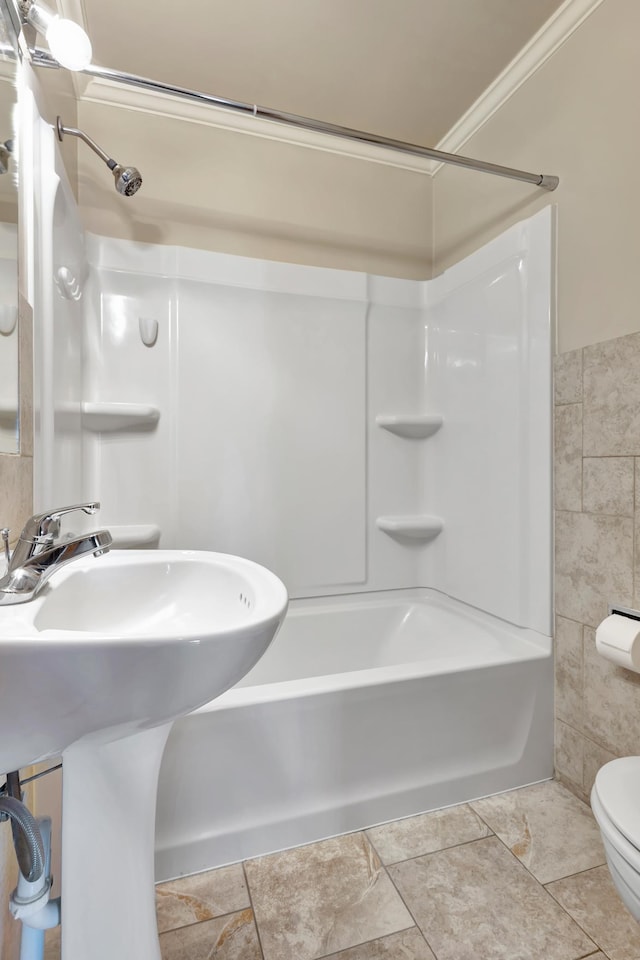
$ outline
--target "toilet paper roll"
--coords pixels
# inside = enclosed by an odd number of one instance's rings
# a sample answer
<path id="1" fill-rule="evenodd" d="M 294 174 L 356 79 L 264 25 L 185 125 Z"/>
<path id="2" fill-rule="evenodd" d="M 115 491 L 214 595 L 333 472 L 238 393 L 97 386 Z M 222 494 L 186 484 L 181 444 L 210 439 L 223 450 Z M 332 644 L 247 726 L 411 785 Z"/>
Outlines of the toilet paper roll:
<path id="1" fill-rule="evenodd" d="M 599 653 L 604 657 L 627 669 L 640 673 L 640 621 L 618 614 L 612 614 L 602 621 L 596 630 L 596 647 Z"/>

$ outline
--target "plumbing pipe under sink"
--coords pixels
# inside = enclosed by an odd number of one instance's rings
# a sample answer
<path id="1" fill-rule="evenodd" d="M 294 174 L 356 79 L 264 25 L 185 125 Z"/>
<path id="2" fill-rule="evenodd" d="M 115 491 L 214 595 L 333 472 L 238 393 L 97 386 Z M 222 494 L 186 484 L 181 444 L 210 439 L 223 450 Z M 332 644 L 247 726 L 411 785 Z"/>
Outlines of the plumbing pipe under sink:
<path id="1" fill-rule="evenodd" d="M 61 898 L 50 899 L 51 845 L 51 818 L 42 817 L 37 820 L 44 845 L 45 865 L 41 876 L 34 882 L 29 882 L 20 871 L 17 887 L 10 897 L 10 909 L 12 916 L 22 922 L 20 949 L 20 960 L 43 960 L 45 930 L 59 926 L 61 917 Z"/>

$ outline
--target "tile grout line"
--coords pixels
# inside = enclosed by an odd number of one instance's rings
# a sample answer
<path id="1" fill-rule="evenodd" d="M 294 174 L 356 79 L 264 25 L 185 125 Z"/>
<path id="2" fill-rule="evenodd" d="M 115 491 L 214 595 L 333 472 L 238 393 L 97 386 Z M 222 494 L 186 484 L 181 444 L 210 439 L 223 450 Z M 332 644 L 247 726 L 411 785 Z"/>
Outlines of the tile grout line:
<path id="1" fill-rule="evenodd" d="M 337 950 L 329 954 L 325 954 L 313 958 L 313 960 L 331 960 L 331 958 L 339 957 L 342 954 L 376 942 L 398 934 L 404 933 L 411 930 L 416 929 L 421 936 L 423 936 L 422 931 L 415 923 L 414 926 L 404 928 L 398 931 L 363 941 L 357 944 Z"/>
<path id="2" fill-rule="evenodd" d="M 248 876 L 246 870 L 246 866 L 247 860 L 241 861 L 242 871 L 247 891 L 249 902 L 253 917 L 260 954 L 263 960 L 265 960 L 265 955 L 255 909 Z"/>
<path id="3" fill-rule="evenodd" d="M 568 919 L 576 925 L 595 947 L 589 954 L 583 954 L 582 957 L 574 958 L 572 960 L 582 960 L 599 952 L 604 952 L 600 946 L 584 929 L 556 898 L 533 874 L 529 869 L 513 852 L 498 834 L 493 831 L 485 819 L 474 808 L 474 813 L 482 820 L 491 832 L 490 837 L 484 837 L 464 843 L 455 845 L 457 847 L 469 845 L 471 843 L 478 843 L 491 838 L 491 836 L 496 837 L 509 854 L 519 865 L 523 867 L 528 874 L 535 882 L 540 889 L 545 891 Z M 393 879 L 386 870 L 386 865 L 383 866 L 394 887 L 397 891 L 410 914 L 415 922 L 415 917 L 406 903 L 402 894 L 393 881 Z M 598 865 L 583 871 L 579 871 L 566 877 L 558 878 L 558 880 L 564 880 L 595 869 L 599 869 L 602 865 Z M 422 933 L 427 944 L 438 960 L 437 954 L 433 949 L 422 929 L 416 922 L 416 925 Z M 423 856 L 430 856 L 443 851 L 434 851 Z M 419 857 L 415 858 L 409 858 L 412 860 L 419 859 Z M 397 863 L 403 863 L 409 861 L 400 861 Z M 451 846 L 443 849 L 452 849 Z M 393 866 L 397 864 L 391 864 L 388 866 Z M 547 881 L 551 883 L 558 881 Z"/>
<path id="4" fill-rule="evenodd" d="M 387 864 L 383 864 L 375 844 L 368 835 L 367 831 L 376 827 L 366 828 L 351 833 L 361 833 L 368 844 L 375 853 L 380 861 L 380 869 L 386 874 L 404 907 L 413 921 L 413 925 L 383 936 L 390 936 L 411 930 L 415 928 L 428 947 L 437 959 L 437 955 L 421 927 L 417 922 L 413 913 L 389 872 L 389 868 L 459 847 L 489 839 L 495 835 L 501 844 L 535 881 L 539 888 L 543 889 L 560 909 L 583 933 L 594 945 L 594 949 L 587 954 L 583 954 L 581 960 L 594 955 L 597 951 L 605 952 L 584 928 L 558 900 L 548 888 L 549 885 L 567 880 L 598 869 L 606 864 L 598 864 L 552 880 L 542 883 L 532 872 L 513 852 L 506 843 L 491 827 L 485 818 L 473 806 L 473 800 L 454 805 L 453 808 L 468 807 L 488 831 L 488 835 L 446 846 Z M 261 957 L 265 960 L 265 956 L 256 915 L 246 867 L 250 860 L 240 861 L 246 886 L 249 903 L 252 913 Z M 162 933 L 168 933 L 191 926 L 197 926 L 201 923 L 232 915 L 238 911 L 230 911 L 217 917 L 212 917 L 204 921 L 199 921 L 179 927 L 172 928 Z M 369 940 L 365 940 L 343 949 L 347 950 L 380 940 L 381 937 L 375 937 Z M 315 959 L 322 960 L 339 955 L 343 950 L 339 950 Z M 421 816 L 427 816 L 436 811 L 430 811 Z M 304 843 L 301 847 L 314 845 Z M 403 821 L 389 821 L 393 823 Z"/>
<path id="5" fill-rule="evenodd" d="M 599 870 L 607 866 L 606 861 L 601 864 L 597 864 L 563 877 L 560 877 L 554 880 L 547 881 L 547 883 L 542 885 L 545 889 L 552 884 L 566 881 L 583 875 L 592 871 Z"/>
<path id="6" fill-rule="evenodd" d="M 522 866 L 538 885 L 543 890 L 553 899 L 560 908 L 583 932 L 587 938 L 599 948 L 591 953 L 596 952 L 601 949 L 597 943 L 572 916 L 569 911 L 564 908 L 547 888 L 517 856 L 513 852 L 507 844 L 497 833 L 493 833 L 513 858 Z M 565 877 L 557 878 L 557 880 L 548 881 L 549 884 L 577 876 L 590 870 L 598 869 L 606 864 L 599 864 L 595 866 L 587 868 L 582 871 L 578 871 Z M 486 822 L 480 814 L 476 814 L 479 816 Z"/>
<path id="7" fill-rule="evenodd" d="M 526 871 L 535 881 L 540 887 L 544 889 L 544 886 L 522 860 L 515 855 L 513 851 L 501 837 L 497 833 L 493 832 L 493 834 L 499 841 L 507 851 Z M 473 809 L 476 813 L 490 829 L 489 825 L 482 815 Z"/>
<path id="8" fill-rule="evenodd" d="M 521 866 L 525 869 L 538 885 L 543 890 L 548 894 L 562 911 L 584 934 L 597 949 L 588 954 L 584 954 L 581 958 L 574 958 L 574 960 L 582 960 L 599 952 L 604 952 L 602 948 L 598 943 L 555 897 L 545 884 L 541 883 L 528 868 L 513 852 L 502 839 L 498 834 L 494 834 L 507 850 Z M 561 881 L 587 872 L 591 870 L 599 869 L 606 864 L 600 864 L 582 871 L 579 871 L 566 877 L 559 878 L 553 881 L 548 881 L 549 884 Z"/>
<path id="9" fill-rule="evenodd" d="M 216 920 L 222 920 L 233 916 L 238 913 L 240 913 L 249 908 L 245 907 L 238 910 L 234 910 L 208 917 L 202 920 L 194 920 L 176 927 L 172 927 L 164 930 L 160 933 L 158 930 L 158 936 L 159 938 L 167 934 L 174 933 L 178 931 L 200 926 Z"/>
<path id="10" fill-rule="evenodd" d="M 573 921 L 583 932 L 590 940 L 596 944 L 597 950 L 589 954 L 585 955 L 585 957 L 593 956 L 594 953 L 602 952 L 608 960 L 610 960 L 609 954 L 607 954 L 603 947 L 586 931 L 581 923 L 571 915 L 567 909 L 561 904 L 551 890 L 546 890 L 549 894 L 558 905 Z M 590 871 L 585 870 L 571 876 L 577 876 Z M 600 869 L 602 865 L 590 868 L 588 870 L 593 870 Z M 570 879 L 570 877 L 565 878 L 560 878 L 560 880 Z M 550 881 L 550 884 L 556 882 L 561 882 L 559 881 Z"/>
<path id="11" fill-rule="evenodd" d="M 390 882 L 413 921 L 416 928 L 419 932 L 436 960 L 438 960 L 437 954 L 431 945 L 425 933 L 417 922 L 415 915 L 406 902 L 404 897 L 394 881 L 387 868 L 387 865 L 383 863 L 377 850 L 373 842 L 369 837 L 365 835 L 367 841 L 380 861 L 381 866 Z M 398 863 L 406 862 L 408 861 L 398 861 Z"/>
<path id="12" fill-rule="evenodd" d="M 495 835 L 494 831 L 487 825 L 489 831 L 488 835 L 473 838 L 469 840 L 461 841 L 421 853 L 399 860 L 394 860 L 385 864 L 380 857 L 382 865 L 386 867 L 391 866 L 395 866 L 399 864 L 413 861 L 422 857 L 428 856 L 448 850 L 463 846 L 485 839 Z M 367 835 L 367 838 L 378 855 L 380 856 L 374 843 Z M 469 805 L 468 800 L 459 805 Z M 452 809 L 456 807 L 450 807 L 445 809 Z M 428 816 L 428 813 L 423 815 Z"/>

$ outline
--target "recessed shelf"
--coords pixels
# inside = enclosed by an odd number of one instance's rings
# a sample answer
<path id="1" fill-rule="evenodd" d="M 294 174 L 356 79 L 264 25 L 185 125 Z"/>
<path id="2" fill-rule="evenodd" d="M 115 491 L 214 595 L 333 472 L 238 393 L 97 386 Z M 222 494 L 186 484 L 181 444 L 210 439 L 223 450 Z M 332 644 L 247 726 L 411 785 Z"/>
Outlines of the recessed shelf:
<path id="1" fill-rule="evenodd" d="M 444 524 L 441 518 L 430 515 L 421 514 L 419 515 L 394 515 L 377 517 L 376 524 L 378 528 L 389 535 L 394 537 L 427 541 L 433 539 L 442 531 Z"/>
<path id="2" fill-rule="evenodd" d="M 160 527 L 154 524 L 112 525 L 104 524 L 111 534 L 113 539 L 112 549 L 150 549 L 158 547 L 161 534 Z"/>
<path id="3" fill-rule="evenodd" d="M 377 415 L 376 420 L 377 425 L 399 436 L 410 439 L 423 439 L 429 437 L 439 430 L 443 423 L 443 416 L 435 414 L 424 414 L 420 415 Z"/>
<path id="4" fill-rule="evenodd" d="M 150 429 L 159 421 L 161 411 L 155 406 L 139 403 L 115 402 L 96 402 L 84 401 L 81 405 L 83 427 L 96 432 L 109 432 L 127 429 Z"/>

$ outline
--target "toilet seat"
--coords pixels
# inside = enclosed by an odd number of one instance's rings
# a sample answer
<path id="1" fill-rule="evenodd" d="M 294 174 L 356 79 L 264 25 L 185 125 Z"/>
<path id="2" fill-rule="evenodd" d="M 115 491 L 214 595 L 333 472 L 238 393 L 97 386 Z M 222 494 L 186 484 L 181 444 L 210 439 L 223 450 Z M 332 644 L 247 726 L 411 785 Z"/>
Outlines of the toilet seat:
<path id="1" fill-rule="evenodd" d="M 619 856 L 623 858 L 632 870 L 638 873 L 638 881 L 640 885 L 640 850 L 619 831 L 612 822 L 604 809 L 594 785 L 591 796 L 592 811 L 601 831 L 605 847 L 612 847 Z"/>
<path id="2" fill-rule="evenodd" d="M 593 791 L 596 797 L 596 804 L 599 808 L 596 819 L 603 818 L 610 828 L 620 835 L 617 842 L 611 835 L 611 842 L 621 843 L 623 847 L 631 853 L 635 850 L 634 865 L 640 872 L 640 757 L 634 756 L 617 759 L 608 763 L 599 770 L 596 776 Z"/>
<path id="3" fill-rule="evenodd" d="M 613 881 L 624 903 L 636 920 L 640 923 L 640 851 L 624 837 L 611 822 L 603 809 L 594 784 L 591 796 L 592 811 L 600 829 L 609 870 Z"/>

